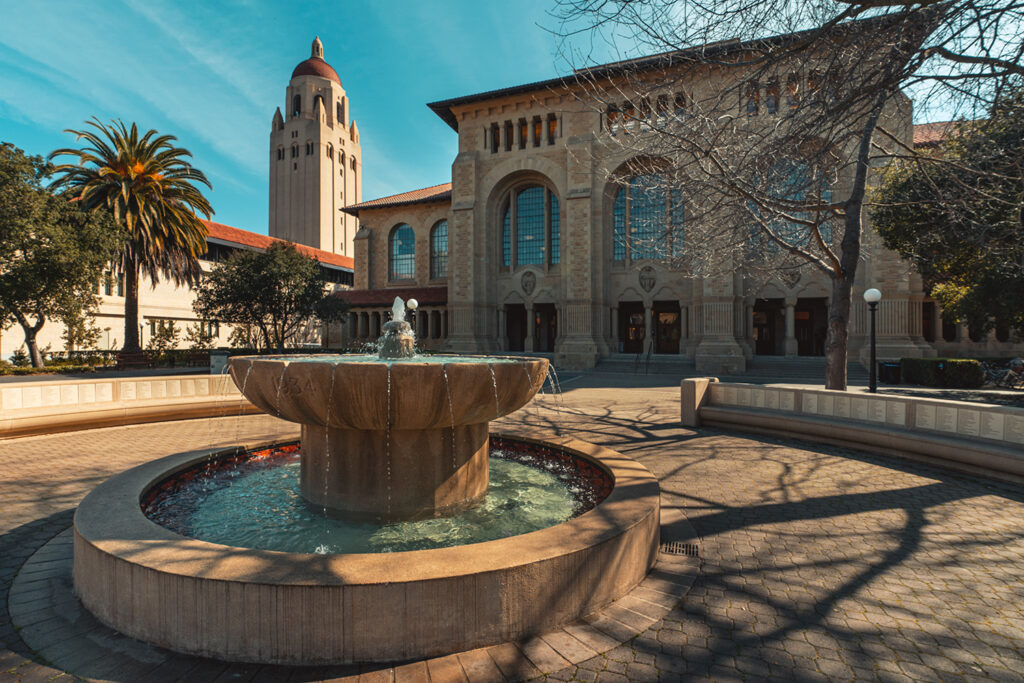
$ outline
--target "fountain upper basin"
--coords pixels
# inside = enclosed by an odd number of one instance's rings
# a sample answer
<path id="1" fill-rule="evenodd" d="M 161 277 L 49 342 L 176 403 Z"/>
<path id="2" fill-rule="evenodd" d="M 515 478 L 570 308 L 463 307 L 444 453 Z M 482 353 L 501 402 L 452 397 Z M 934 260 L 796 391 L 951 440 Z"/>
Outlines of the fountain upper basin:
<path id="1" fill-rule="evenodd" d="M 416 430 L 449 428 L 456 425 L 485 423 L 518 410 L 531 400 L 543 384 L 548 370 L 548 360 L 538 358 L 438 356 L 387 362 L 368 355 L 311 356 L 262 356 L 236 357 L 229 360 L 230 374 L 247 399 L 266 413 L 302 424 L 354 430 Z"/>

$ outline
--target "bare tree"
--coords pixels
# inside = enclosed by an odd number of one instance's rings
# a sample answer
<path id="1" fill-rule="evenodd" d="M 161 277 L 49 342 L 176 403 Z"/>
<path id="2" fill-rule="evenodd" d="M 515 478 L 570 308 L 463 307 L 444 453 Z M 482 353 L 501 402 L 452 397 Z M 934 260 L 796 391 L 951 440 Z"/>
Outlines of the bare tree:
<path id="1" fill-rule="evenodd" d="M 675 196 L 685 219 L 633 229 L 621 238 L 645 256 L 676 260 L 679 270 L 705 278 L 728 277 L 739 269 L 753 278 L 803 268 L 815 268 L 832 280 L 832 296 L 825 347 L 827 389 L 845 389 L 853 285 L 862 256 L 868 189 L 875 169 L 896 158 L 912 156 L 911 98 L 916 109 L 940 109 L 949 117 L 972 117 L 1021 76 L 1021 22 L 1024 5 L 996 0 L 917 2 L 798 0 L 720 0 L 711 4 L 697 0 L 559 0 L 556 12 L 566 55 L 573 61 L 580 99 L 600 110 L 607 127 L 599 139 L 602 159 L 631 161 L 601 170 L 623 183 L 660 184 L 662 192 Z M 602 42 L 652 55 L 592 66 L 579 46 Z"/>

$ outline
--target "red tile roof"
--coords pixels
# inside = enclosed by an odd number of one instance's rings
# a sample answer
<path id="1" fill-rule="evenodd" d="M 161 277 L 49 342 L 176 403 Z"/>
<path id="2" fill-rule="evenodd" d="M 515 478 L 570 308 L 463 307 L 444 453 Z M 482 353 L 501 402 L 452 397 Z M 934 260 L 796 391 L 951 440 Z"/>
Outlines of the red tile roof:
<path id="1" fill-rule="evenodd" d="M 412 204 L 433 202 L 450 201 L 451 197 L 452 184 L 449 182 L 429 187 L 380 198 L 345 207 L 342 210 L 353 215 L 358 215 L 358 210 L 384 208 Z"/>
<path id="2" fill-rule="evenodd" d="M 419 305 L 446 305 L 448 298 L 448 288 L 444 286 L 435 286 L 433 287 L 415 287 L 357 290 L 346 290 L 335 294 L 338 298 L 352 306 L 391 306 L 396 296 L 406 301 L 411 298 L 417 299 Z"/>
<path id="3" fill-rule="evenodd" d="M 913 142 L 914 146 L 934 146 L 941 142 L 956 124 L 957 122 L 948 121 L 946 122 L 938 122 L 919 124 L 914 125 L 913 130 Z"/>
<path id="4" fill-rule="evenodd" d="M 240 229 L 214 222 L 205 220 L 202 221 L 209 231 L 208 237 L 239 246 L 261 249 L 265 249 L 275 242 L 284 242 L 284 240 Z M 352 270 L 354 266 L 354 260 L 350 257 L 345 256 L 299 244 L 295 244 L 296 249 L 307 256 L 315 259 L 320 263 Z"/>
<path id="5" fill-rule="evenodd" d="M 311 57 L 298 64 L 293 71 L 291 78 L 308 75 L 327 78 L 341 85 L 340 78 L 335 70 L 321 58 Z"/>

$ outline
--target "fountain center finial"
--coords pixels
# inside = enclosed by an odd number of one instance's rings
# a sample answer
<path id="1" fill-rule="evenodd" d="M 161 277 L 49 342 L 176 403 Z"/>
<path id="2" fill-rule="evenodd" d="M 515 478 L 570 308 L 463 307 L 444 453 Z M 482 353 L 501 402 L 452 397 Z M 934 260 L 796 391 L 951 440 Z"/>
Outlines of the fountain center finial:
<path id="1" fill-rule="evenodd" d="M 383 325 L 383 334 L 380 339 L 379 358 L 384 359 L 393 359 L 410 358 L 415 355 L 415 339 L 410 325 L 405 319 L 406 305 L 400 297 L 396 297 L 392 307 L 392 320 Z"/>

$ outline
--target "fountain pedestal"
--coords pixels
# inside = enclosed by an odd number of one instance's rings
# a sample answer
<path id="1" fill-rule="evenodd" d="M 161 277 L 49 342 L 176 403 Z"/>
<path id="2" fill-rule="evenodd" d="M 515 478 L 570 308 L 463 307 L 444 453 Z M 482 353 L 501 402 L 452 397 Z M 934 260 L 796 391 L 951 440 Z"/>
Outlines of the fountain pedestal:
<path id="1" fill-rule="evenodd" d="M 302 429 L 301 494 L 312 504 L 323 507 L 331 514 L 348 518 L 389 521 L 404 520 L 452 514 L 473 505 L 486 495 L 488 487 L 488 424 L 484 422 L 440 429 L 390 430 L 361 430 L 334 428 L 305 424 Z"/>

